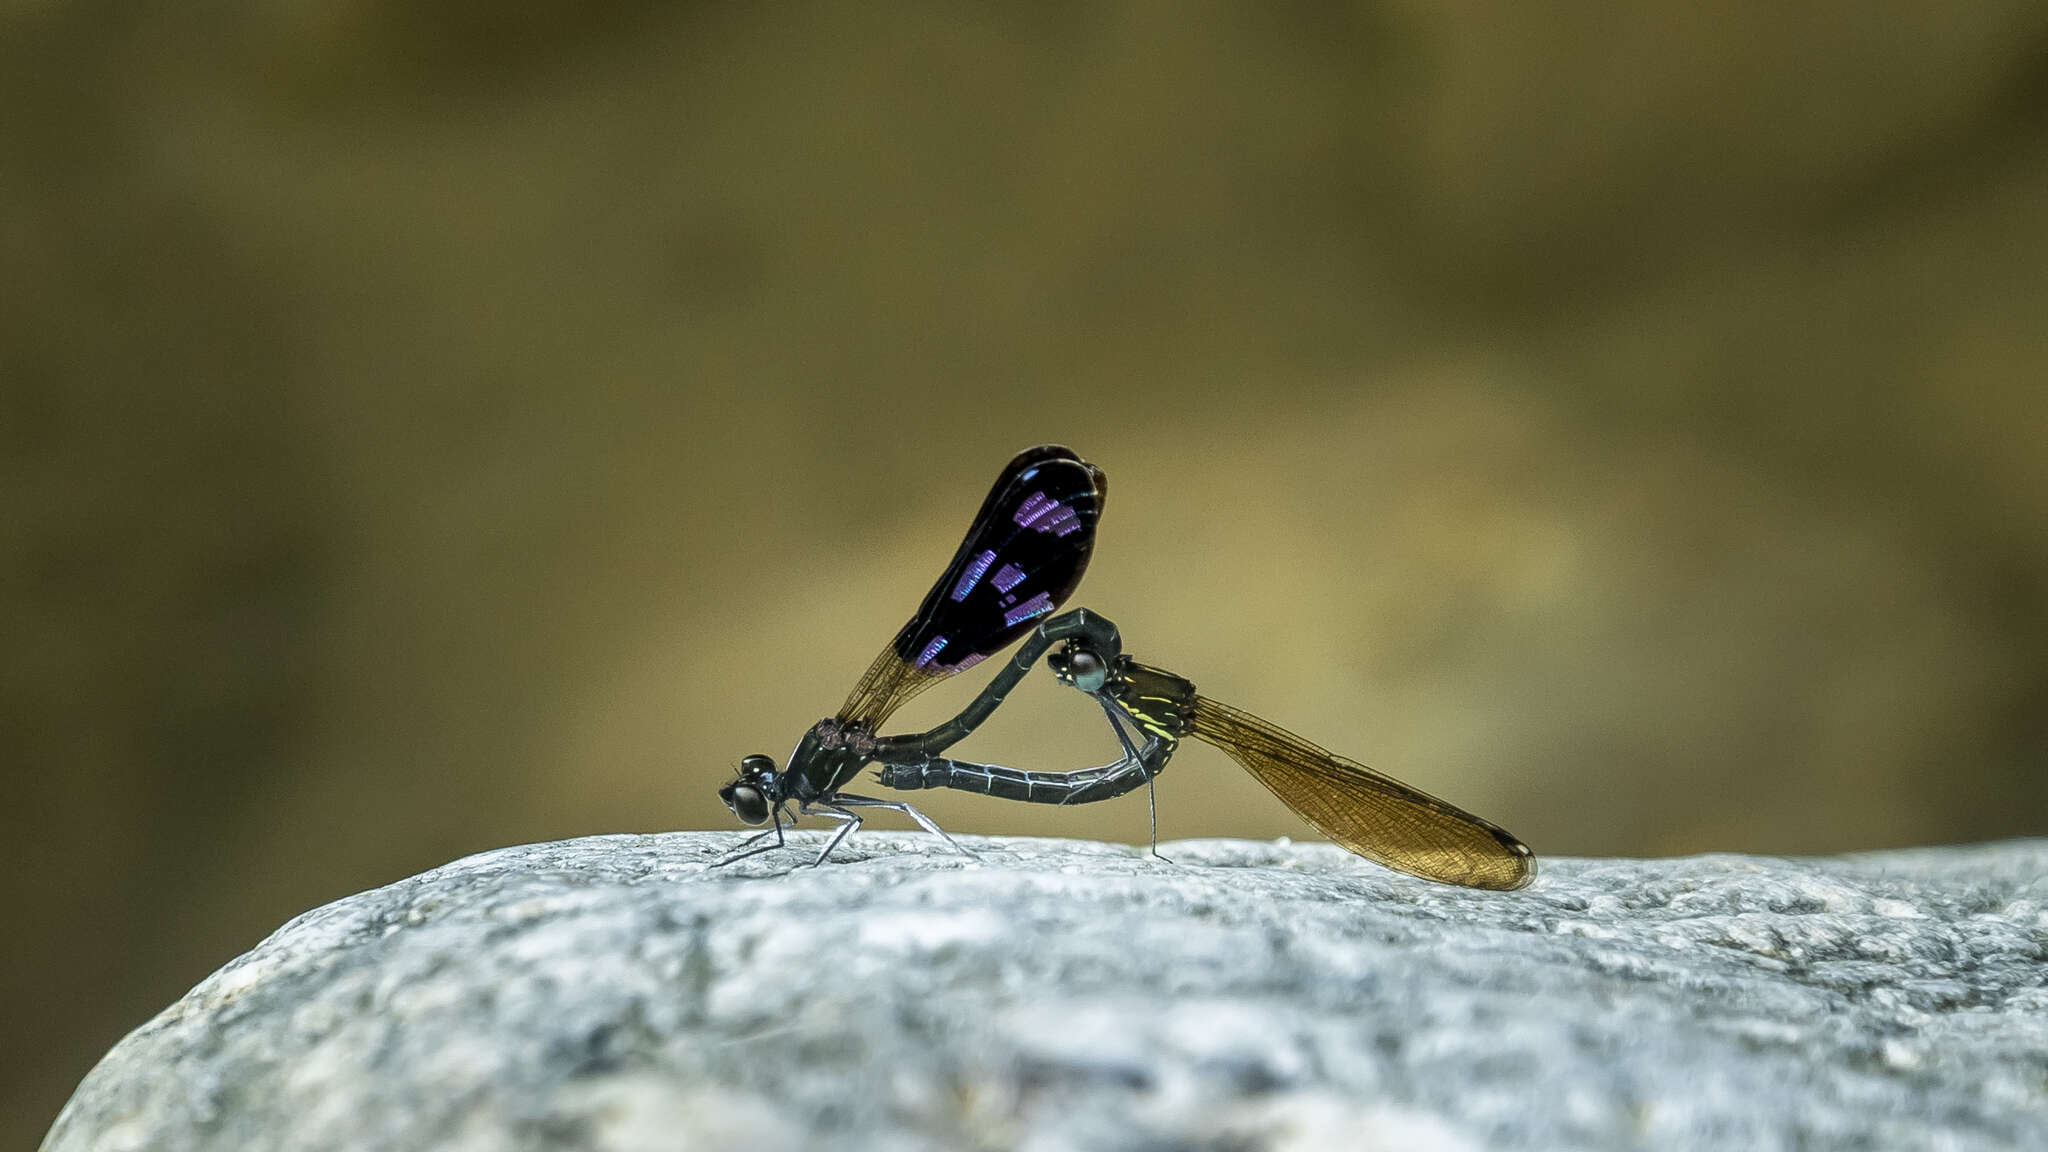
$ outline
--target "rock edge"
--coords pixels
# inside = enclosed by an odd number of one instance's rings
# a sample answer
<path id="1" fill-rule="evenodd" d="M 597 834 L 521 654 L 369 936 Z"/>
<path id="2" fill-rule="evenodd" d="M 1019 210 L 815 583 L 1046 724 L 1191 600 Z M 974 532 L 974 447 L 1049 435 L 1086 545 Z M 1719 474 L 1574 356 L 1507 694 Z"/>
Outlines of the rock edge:
<path id="1" fill-rule="evenodd" d="M 800 849 L 710 869 L 734 833 L 598 837 L 490 851 L 302 914 L 119 1043 L 84 1080 L 44 1141 L 44 1152 L 229 1149 L 1058 1148 L 2048 1148 L 2048 840 L 1831 858 L 1547 859 L 1534 887 L 1507 895 L 1446 888 L 1386 872 L 1327 845 L 1205 840 L 1162 845 L 1168 864 L 1122 846 L 1073 841 L 965 837 L 978 861 L 941 853 L 922 835 L 859 834 L 835 864 L 810 870 Z"/>

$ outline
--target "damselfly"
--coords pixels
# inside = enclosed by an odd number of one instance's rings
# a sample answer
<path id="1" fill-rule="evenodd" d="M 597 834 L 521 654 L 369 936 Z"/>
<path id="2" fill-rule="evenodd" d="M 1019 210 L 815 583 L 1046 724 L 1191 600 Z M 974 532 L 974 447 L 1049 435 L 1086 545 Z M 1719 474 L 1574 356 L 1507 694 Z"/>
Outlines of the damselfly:
<path id="1" fill-rule="evenodd" d="M 873 765 L 879 785 L 898 790 L 950 788 L 1029 802 L 1067 805 L 1101 801 L 1152 785 L 1183 737 L 1191 736 L 1222 749 L 1317 830 L 1356 854 L 1398 871 L 1441 882 L 1497 890 L 1521 888 L 1536 875 L 1531 851 L 1503 828 L 1300 738 L 1254 716 L 1200 695 L 1189 680 L 1124 655 L 1117 626 L 1087 609 L 1057 612 L 1082 579 L 1108 487 L 1103 473 L 1064 447 L 1044 446 L 1023 451 L 1001 473 L 950 564 L 909 621 L 871 664 L 837 714 L 813 725 L 780 770 L 767 755 L 748 755 L 719 796 L 742 822 L 755 826 L 773 822 L 720 863 L 781 847 L 785 823 L 815 813 L 840 824 L 813 864 L 822 864 L 862 820 L 858 807 L 901 811 L 960 852 L 962 848 L 912 805 L 846 792 L 861 771 Z M 1043 655 L 1057 680 L 1089 695 L 1102 707 L 1124 754 L 1109 764 L 1072 771 L 1030 771 L 947 758 L 941 754 L 984 722 Z M 1024 643 L 976 698 L 953 719 L 922 733 L 882 737 L 877 730 L 900 706 L 928 686 L 988 659 L 1028 633 Z"/>

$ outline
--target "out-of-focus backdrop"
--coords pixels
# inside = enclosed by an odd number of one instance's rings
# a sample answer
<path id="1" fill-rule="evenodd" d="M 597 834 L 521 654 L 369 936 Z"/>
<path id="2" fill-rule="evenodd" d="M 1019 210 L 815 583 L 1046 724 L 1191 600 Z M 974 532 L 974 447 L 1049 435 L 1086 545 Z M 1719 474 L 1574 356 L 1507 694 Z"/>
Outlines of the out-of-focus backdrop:
<path id="1" fill-rule="evenodd" d="M 1078 598 L 1120 622 L 1132 650 L 1245 707 L 1495 818 L 1545 853 L 1823 852 L 2048 832 L 2048 11 L 2033 3 L 1562 5 L 1497 2 L 742 6 L 614 1 L 344 0 L 153 5 L 0 2 L 0 760 L 5 766 L 0 1144 L 27 1146 L 98 1053 L 209 970 L 308 906 L 489 846 L 590 833 L 732 826 L 712 791 L 744 752 L 784 754 L 910 613 L 1010 453 L 1043 440 L 1072 444 L 1113 478 L 1095 562 Z M 1162 836 L 1308 834 L 1221 754 L 1190 746 L 1159 787 Z M 1109 757 L 1099 714 L 1039 676 L 965 752 L 1022 766 L 1071 767 Z M 1071 811 L 930 794 L 928 809 L 950 829 L 1143 839 L 1145 798 Z M 971 674 L 906 708 L 904 726 L 943 716 L 982 680 Z"/>

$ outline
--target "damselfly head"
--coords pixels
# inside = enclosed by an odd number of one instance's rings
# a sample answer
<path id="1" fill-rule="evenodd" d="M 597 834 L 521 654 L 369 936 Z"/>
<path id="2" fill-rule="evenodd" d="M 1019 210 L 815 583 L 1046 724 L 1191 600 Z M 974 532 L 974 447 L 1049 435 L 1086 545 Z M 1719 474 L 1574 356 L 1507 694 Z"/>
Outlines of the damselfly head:
<path id="1" fill-rule="evenodd" d="M 1048 655 L 1046 663 L 1060 682 L 1090 693 L 1102 690 L 1109 677 L 1109 669 L 1105 661 L 1091 648 L 1076 641 L 1071 641 Z"/>
<path id="2" fill-rule="evenodd" d="M 720 789 L 719 796 L 739 820 L 750 826 L 766 823 L 769 818 L 773 795 L 777 792 L 775 763 L 769 756 L 754 754 L 742 758 L 738 778 Z"/>

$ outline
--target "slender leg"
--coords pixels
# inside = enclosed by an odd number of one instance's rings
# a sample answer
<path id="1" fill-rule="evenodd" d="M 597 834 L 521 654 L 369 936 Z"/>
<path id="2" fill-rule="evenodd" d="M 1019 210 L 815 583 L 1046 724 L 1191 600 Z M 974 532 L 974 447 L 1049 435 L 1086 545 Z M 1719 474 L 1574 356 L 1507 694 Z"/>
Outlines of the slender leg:
<path id="1" fill-rule="evenodd" d="M 1139 750 L 1133 745 L 1118 711 L 1110 701 L 1100 696 L 1094 696 L 1095 701 L 1101 706 L 1110 725 L 1125 753 L 1127 758 L 1135 760 L 1139 757 Z"/>
<path id="2" fill-rule="evenodd" d="M 1172 864 L 1170 859 L 1165 857 L 1158 851 L 1157 838 L 1156 788 L 1152 777 L 1148 777 L 1146 782 L 1148 795 L 1148 813 L 1150 821 L 1150 854 L 1155 858 Z"/>
<path id="3" fill-rule="evenodd" d="M 732 853 L 715 863 L 712 867 L 721 867 L 747 857 L 778 849 L 784 846 L 785 842 L 783 831 L 783 814 L 779 806 L 771 811 L 773 827 L 749 837 Z M 774 843 L 755 848 L 750 846 L 770 835 L 776 838 Z"/>
<path id="4" fill-rule="evenodd" d="M 1142 753 L 1133 745 L 1125 726 L 1132 722 L 1116 709 L 1109 700 L 1100 695 L 1094 695 L 1095 700 L 1101 705 L 1112 728 L 1126 752 L 1126 760 L 1142 760 Z M 1144 781 L 1148 796 L 1148 812 L 1150 823 L 1150 855 L 1163 861 L 1172 862 L 1157 851 L 1156 770 L 1146 773 Z"/>
<path id="5" fill-rule="evenodd" d="M 977 858 L 975 853 L 967 849 L 942 830 L 929 817 L 905 802 L 894 802 L 844 793 L 839 793 L 832 798 L 838 804 L 847 807 L 867 807 L 897 811 L 910 817 L 925 830 L 941 839 L 950 847 L 971 859 Z"/>
<path id="6" fill-rule="evenodd" d="M 1133 770 L 1143 772 L 1146 785 L 1150 790 L 1152 777 L 1164 766 L 1164 757 L 1159 757 L 1156 765 L 1150 764 L 1151 743 L 1146 750 L 1141 750 L 1133 743 L 1125 721 L 1113 705 L 1101 696 L 1092 696 L 1103 709 L 1106 718 L 1124 753 L 1120 759 L 1093 771 L 1102 773 L 1104 783 L 1117 781 Z M 1085 793 L 1077 793 L 1061 801 L 1062 805 L 1089 801 Z M 1126 788 L 1115 793 L 1120 795 Z"/>
<path id="7" fill-rule="evenodd" d="M 841 826 L 810 866 L 815 867 L 822 865 L 830 855 L 848 835 L 859 828 L 864 821 L 859 815 L 830 802 L 821 803 L 823 810 L 820 814 L 841 822 Z"/>

